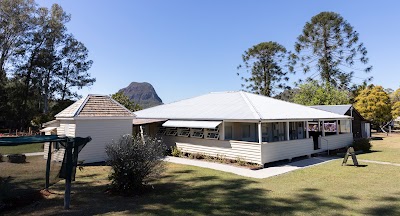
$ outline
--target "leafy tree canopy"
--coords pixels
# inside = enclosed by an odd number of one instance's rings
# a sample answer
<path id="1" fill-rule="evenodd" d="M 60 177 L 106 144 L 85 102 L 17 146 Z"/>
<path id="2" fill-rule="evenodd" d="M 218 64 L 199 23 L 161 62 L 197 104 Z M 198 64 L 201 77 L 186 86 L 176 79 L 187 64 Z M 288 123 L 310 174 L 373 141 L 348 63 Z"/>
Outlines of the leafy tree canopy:
<path id="1" fill-rule="evenodd" d="M 390 94 L 390 96 L 392 103 L 392 113 L 393 119 L 395 119 L 400 116 L 400 88 Z"/>
<path id="2" fill-rule="evenodd" d="M 51 110 L 58 104 L 63 104 L 78 97 L 76 90 L 93 84 L 95 80 L 88 72 L 93 62 L 88 59 L 88 51 L 84 44 L 76 39 L 68 30 L 66 24 L 71 20 L 71 16 L 58 4 L 54 4 L 50 7 L 39 7 L 34 0 L 0 0 L 0 127 L 15 128 L 24 128 L 34 125 L 40 125 L 41 121 L 49 117 L 56 110 Z M 35 124 L 30 123 L 35 119 Z"/>
<path id="3" fill-rule="evenodd" d="M 360 92 L 356 99 L 355 107 L 364 118 L 372 122 L 377 125 L 381 126 L 392 119 L 391 110 L 391 104 L 389 96 L 384 90 L 382 86 L 375 86 L 371 85 L 366 88 Z"/>
<path id="4" fill-rule="evenodd" d="M 243 65 L 239 65 L 238 69 L 244 68 L 249 75 L 242 75 L 242 79 L 246 83 L 241 85 L 251 92 L 267 96 L 271 96 L 276 93 L 276 89 L 283 89 L 287 88 L 286 84 L 289 79 L 287 76 L 288 75 L 287 62 L 287 50 L 281 45 L 275 42 L 270 41 L 257 44 L 250 48 L 242 55 Z M 238 73 L 236 74 L 240 76 L 242 74 Z"/>
<path id="5" fill-rule="evenodd" d="M 400 88 L 390 94 L 390 96 L 392 103 L 395 103 L 400 101 Z"/>
<path id="6" fill-rule="evenodd" d="M 131 111 L 134 112 L 142 109 L 139 104 L 137 104 L 130 100 L 126 95 L 121 92 L 118 92 L 110 96 L 114 99 L 114 100 L 118 102 L 125 107 Z"/>
<path id="7" fill-rule="evenodd" d="M 293 98 L 293 102 L 300 104 L 309 106 L 314 105 L 333 105 L 348 104 L 350 101 L 349 92 L 345 90 L 340 90 L 330 84 L 326 85 L 321 85 L 316 81 L 311 81 L 300 85 L 298 90 L 296 94 L 295 94 Z"/>
<path id="8" fill-rule="evenodd" d="M 319 76 L 324 83 L 348 88 L 355 71 L 360 71 L 369 72 L 373 66 L 362 67 L 368 63 L 367 50 L 364 45 L 359 40 L 359 34 L 340 14 L 332 12 L 322 12 L 310 18 L 312 19 L 304 25 L 302 34 L 298 37 L 295 46 L 295 52 L 291 57 L 296 65 L 300 66 L 301 70 L 305 73 L 314 72 L 308 79 L 313 79 Z M 369 81 L 372 77 L 366 79 Z"/>

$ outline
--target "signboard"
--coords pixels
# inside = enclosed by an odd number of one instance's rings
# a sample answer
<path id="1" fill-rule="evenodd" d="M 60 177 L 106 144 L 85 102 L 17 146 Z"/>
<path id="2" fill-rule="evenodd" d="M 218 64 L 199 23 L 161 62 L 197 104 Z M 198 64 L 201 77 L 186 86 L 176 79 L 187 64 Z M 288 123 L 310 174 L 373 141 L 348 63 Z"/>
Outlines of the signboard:
<path id="1" fill-rule="evenodd" d="M 353 147 L 349 147 L 344 157 L 342 164 L 343 165 L 341 166 L 346 165 L 347 161 L 349 156 L 351 156 L 353 161 L 354 166 L 359 166 L 355 153 L 354 149 Z"/>

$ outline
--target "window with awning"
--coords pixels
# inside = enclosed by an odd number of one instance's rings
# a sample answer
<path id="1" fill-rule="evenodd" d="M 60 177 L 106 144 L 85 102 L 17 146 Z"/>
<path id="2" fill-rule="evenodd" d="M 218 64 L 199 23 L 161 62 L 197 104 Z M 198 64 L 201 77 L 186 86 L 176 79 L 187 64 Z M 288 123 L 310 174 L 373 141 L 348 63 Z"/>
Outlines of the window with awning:
<path id="1" fill-rule="evenodd" d="M 169 120 L 162 124 L 163 127 L 171 127 L 190 128 L 200 128 L 211 129 L 215 129 L 223 122 L 221 121 L 189 121 L 173 120 Z"/>

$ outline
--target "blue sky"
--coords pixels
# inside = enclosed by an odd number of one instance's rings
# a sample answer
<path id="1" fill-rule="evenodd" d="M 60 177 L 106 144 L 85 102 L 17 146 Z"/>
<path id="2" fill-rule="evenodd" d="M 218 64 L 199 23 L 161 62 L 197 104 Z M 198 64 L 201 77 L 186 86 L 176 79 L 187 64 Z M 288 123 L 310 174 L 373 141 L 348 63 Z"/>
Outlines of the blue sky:
<path id="1" fill-rule="evenodd" d="M 400 78 L 398 66 L 400 46 L 399 40 L 400 26 L 400 1 L 327 1 L 240 1 L 216 0 L 144 1 L 124 1 L 74 0 L 62 1 L 38 0 L 38 5 L 50 7 L 54 2 L 59 4 L 73 17 L 67 26 L 70 32 L 87 46 L 90 58 L 95 62 L 89 72 L 98 80 L 93 86 L 79 91 L 81 95 L 91 94 L 113 94 L 133 81 L 151 83 L 163 101 L 167 103 L 215 91 L 240 90 L 242 82 L 238 76 L 236 67 L 241 63 L 241 56 L 246 49 L 261 42 L 276 41 L 291 50 L 304 25 L 313 16 L 323 11 L 332 11 L 340 14 L 360 33 L 360 39 L 366 46 L 373 70 L 370 74 L 357 73 L 356 77 L 365 78 L 372 75 L 374 79 L 371 83 L 389 88 L 396 89 L 400 87 Z M 299 74 L 291 77 L 290 84 L 305 75 Z M 355 78 L 352 82 L 359 83 L 362 79 Z"/>

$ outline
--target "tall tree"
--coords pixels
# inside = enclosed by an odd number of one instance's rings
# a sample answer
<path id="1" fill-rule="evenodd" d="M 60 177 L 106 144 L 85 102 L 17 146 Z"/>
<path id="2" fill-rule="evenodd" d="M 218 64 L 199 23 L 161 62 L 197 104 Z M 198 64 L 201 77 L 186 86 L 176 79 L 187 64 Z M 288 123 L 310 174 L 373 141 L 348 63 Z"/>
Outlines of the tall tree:
<path id="1" fill-rule="evenodd" d="M 356 98 L 355 108 L 357 109 L 364 118 L 370 121 L 379 126 L 383 126 L 384 124 L 392 119 L 391 112 L 391 104 L 389 96 L 384 90 L 382 86 L 375 86 L 371 85 L 364 89 L 360 93 Z"/>
<path id="2" fill-rule="evenodd" d="M 36 8 L 34 1 L 30 0 L 2 0 L 0 3 L 0 122 L 4 122 L 10 111 L 9 103 L 6 102 L 11 99 L 8 95 L 9 90 L 6 89 L 8 81 L 7 73 L 11 73 L 10 61 L 17 48 L 22 44 L 32 27 L 32 21 L 33 13 Z"/>
<path id="3" fill-rule="evenodd" d="M 359 42 L 359 34 L 340 14 L 332 12 L 322 12 L 312 17 L 310 21 L 305 24 L 302 34 L 298 37 L 295 46 L 296 54 L 291 56 L 300 67 L 304 73 L 315 72 L 310 78 L 315 78 L 318 74 L 324 83 L 348 88 L 355 70 L 361 70 L 368 73 L 373 67 L 369 66 L 359 69 L 368 63 L 367 51 L 363 43 Z M 372 79 L 371 77 L 366 80 Z"/>
<path id="4" fill-rule="evenodd" d="M 3 57 L 0 65 L 8 74 L 8 78 L 4 71 L 0 71 L 0 121 L 7 119 L 18 123 L 17 127 L 27 127 L 35 115 L 41 117 L 36 119 L 47 119 L 53 112 L 53 106 L 64 104 L 64 100 L 72 100 L 78 96 L 74 91 L 74 87 L 79 88 L 93 84 L 95 79 L 90 77 L 88 71 L 93 62 L 88 59 L 88 51 L 84 45 L 78 41 L 68 32 L 66 25 L 70 20 L 70 16 L 58 4 L 54 4 L 49 8 L 44 7 L 38 8 L 33 0 L 19 0 L 13 1 L 5 0 L 0 2 L 0 58 Z M 0 123 L 0 127 L 4 127 L 4 124 Z M 5 92 L 4 87 L 9 88 Z M 6 127 L 14 127 L 14 124 Z M 9 29 L 17 29 L 12 31 Z"/>
<path id="5" fill-rule="evenodd" d="M 92 85 L 96 80 L 95 78 L 92 78 L 88 72 L 93 62 L 92 60 L 88 60 L 88 50 L 83 43 L 78 41 L 70 34 L 65 41 L 65 45 L 61 51 L 62 59 L 62 68 L 60 76 L 61 84 L 60 88 L 61 100 L 77 96 L 76 92 L 72 92 L 72 87 L 77 87 L 79 90 L 83 87 Z"/>
<path id="6" fill-rule="evenodd" d="M 43 31 L 46 37 L 44 44 L 45 45 L 40 52 L 41 57 L 39 63 L 40 68 L 39 73 L 41 80 L 40 86 L 44 104 L 43 108 L 43 112 L 46 114 L 48 111 L 48 102 L 53 92 L 57 91 L 56 86 L 58 85 L 58 81 L 59 80 L 55 79 L 57 72 L 61 70 L 61 57 L 59 53 L 59 48 L 62 46 L 66 36 L 67 29 L 65 24 L 70 21 L 70 15 L 65 12 L 58 4 L 53 4 L 49 13 L 44 7 L 42 15 L 46 21 L 43 27 Z"/>
<path id="7" fill-rule="evenodd" d="M 276 93 L 276 89 L 283 89 L 288 88 L 285 83 L 290 79 L 288 78 L 287 57 L 288 57 L 287 50 L 281 45 L 275 42 L 270 41 L 257 44 L 250 48 L 242 55 L 243 65 L 239 65 L 238 69 L 244 68 L 251 76 L 244 75 L 240 73 L 236 73 L 246 83 L 241 85 L 248 90 L 255 93 L 267 96 L 271 96 Z"/>
<path id="8" fill-rule="evenodd" d="M 301 84 L 297 92 L 293 98 L 293 102 L 300 104 L 309 106 L 312 105 L 335 105 L 348 104 L 350 101 L 349 92 L 345 90 L 340 90 L 336 88 L 329 84 L 323 85 L 318 84 L 316 80 Z"/>

